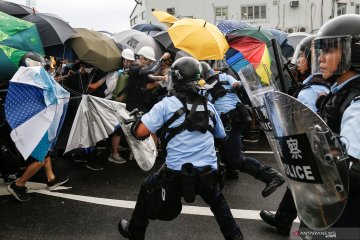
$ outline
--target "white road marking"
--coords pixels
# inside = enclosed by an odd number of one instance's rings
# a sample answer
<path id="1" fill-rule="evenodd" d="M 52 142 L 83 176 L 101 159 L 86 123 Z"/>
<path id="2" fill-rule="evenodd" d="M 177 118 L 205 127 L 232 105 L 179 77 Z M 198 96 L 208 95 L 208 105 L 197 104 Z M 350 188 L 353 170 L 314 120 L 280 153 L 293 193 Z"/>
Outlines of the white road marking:
<path id="1" fill-rule="evenodd" d="M 95 204 L 121 208 L 134 209 L 136 202 L 137 201 L 133 201 L 110 199 L 79 195 L 69 194 L 51 191 L 46 189 L 46 184 L 32 182 L 28 182 L 26 186 L 28 187 L 28 191 L 33 193 L 37 193 L 45 195 L 67 199 Z M 257 220 L 261 220 L 259 214 L 260 210 L 231 209 L 234 218 L 241 219 Z M 181 214 L 197 215 L 206 216 L 214 216 L 209 207 L 204 207 L 183 205 Z M 0 195 L 9 195 L 6 185 L 0 185 Z M 72 187 L 66 187 L 60 186 L 55 190 L 66 190 Z M 298 217 L 294 222 L 299 222 Z"/>

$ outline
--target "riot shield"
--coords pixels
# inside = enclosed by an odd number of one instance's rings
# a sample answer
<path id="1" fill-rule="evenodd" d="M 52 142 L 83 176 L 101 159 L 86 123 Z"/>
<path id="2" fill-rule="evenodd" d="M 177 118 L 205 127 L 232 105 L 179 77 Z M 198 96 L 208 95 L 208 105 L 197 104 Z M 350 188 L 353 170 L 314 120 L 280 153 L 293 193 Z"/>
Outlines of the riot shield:
<path id="1" fill-rule="evenodd" d="M 284 171 L 280 156 L 278 152 L 276 142 L 272 131 L 272 127 L 268 117 L 267 111 L 265 107 L 263 98 L 265 93 L 274 91 L 278 89 L 277 85 L 272 77 L 272 75 L 268 73 L 269 83 L 262 81 L 256 72 L 251 64 L 249 64 L 239 70 L 238 74 L 251 102 L 254 109 L 258 117 L 260 123 L 269 142 L 270 146 L 274 153 L 275 158 L 284 174 Z M 262 67 L 267 71 L 266 65 Z"/>
<path id="2" fill-rule="evenodd" d="M 347 158 L 338 137 L 333 133 L 322 119 L 315 113 L 296 99 L 286 94 L 276 91 L 269 91 L 264 94 L 264 100 L 273 131 L 281 161 L 292 193 L 299 216 L 308 227 L 318 230 L 323 230 L 335 223 L 341 214 L 346 204 L 348 189 L 348 168 L 345 159 Z"/>

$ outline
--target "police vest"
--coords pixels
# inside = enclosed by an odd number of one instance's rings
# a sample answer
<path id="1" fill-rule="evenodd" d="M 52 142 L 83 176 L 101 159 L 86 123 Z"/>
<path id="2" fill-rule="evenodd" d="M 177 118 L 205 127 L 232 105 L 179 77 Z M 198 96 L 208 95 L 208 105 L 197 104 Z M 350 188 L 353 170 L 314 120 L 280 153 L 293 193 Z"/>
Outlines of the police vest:
<path id="1" fill-rule="evenodd" d="M 214 103 L 220 98 L 224 96 L 228 93 L 233 92 L 233 90 L 231 89 L 225 89 L 223 85 L 231 85 L 226 81 L 221 81 L 217 79 L 216 79 L 211 83 L 208 84 L 212 86 L 212 87 L 213 88 L 209 89 L 206 95 L 206 97 L 210 94 L 212 98 L 211 102 Z"/>
<path id="2" fill-rule="evenodd" d="M 214 128 L 216 125 L 215 114 L 208 110 L 207 102 L 207 98 L 203 96 L 199 95 L 192 97 L 176 94 L 175 97 L 177 97 L 183 105 L 183 107 L 177 110 L 164 124 L 161 129 L 161 137 L 162 149 L 166 154 L 166 147 L 169 141 L 175 136 L 185 130 L 191 131 L 199 131 L 202 133 L 206 133 L 207 131 L 214 132 Z M 170 125 L 178 119 L 178 118 L 184 114 L 185 114 L 185 119 L 183 123 L 176 127 L 170 128 Z M 209 123 L 209 117 L 213 121 L 213 127 Z"/>
<path id="3" fill-rule="evenodd" d="M 343 87 L 336 93 L 334 94 L 330 92 L 324 100 L 321 105 L 320 109 L 320 113 L 322 117 L 327 124 L 334 133 L 340 134 L 341 120 L 344 112 L 353 100 L 360 100 L 360 76 L 347 84 Z"/>

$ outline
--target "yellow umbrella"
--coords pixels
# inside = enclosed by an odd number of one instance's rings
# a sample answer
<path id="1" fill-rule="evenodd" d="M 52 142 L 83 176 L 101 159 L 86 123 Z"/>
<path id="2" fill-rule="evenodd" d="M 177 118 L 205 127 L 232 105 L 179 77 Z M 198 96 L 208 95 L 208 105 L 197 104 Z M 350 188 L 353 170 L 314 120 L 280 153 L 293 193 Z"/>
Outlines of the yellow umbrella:
<path id="1" fill-rule="evenodd" d="M 200 19 L 195 19 L 185 18 L 175 22 L 168 30 L 171 39 L 175 47 L 184 51 L 191 55 L 195 58 L 199 60 L 219 60 L 223 59 L 226 52 L 229 48 L 228 42 L 226 40 L 224 36 L 216 26 L 204 20 Z"/>
<path id="2" fill-rule="evenodd" d="M 155 17 L 156 17 L 159 22 L 164 23 L 168 23 L 172 24 L 178 20 L 177 18 L 170 14 L 166 12 L 162 11 L 154 11 L 152 12 Z"/>

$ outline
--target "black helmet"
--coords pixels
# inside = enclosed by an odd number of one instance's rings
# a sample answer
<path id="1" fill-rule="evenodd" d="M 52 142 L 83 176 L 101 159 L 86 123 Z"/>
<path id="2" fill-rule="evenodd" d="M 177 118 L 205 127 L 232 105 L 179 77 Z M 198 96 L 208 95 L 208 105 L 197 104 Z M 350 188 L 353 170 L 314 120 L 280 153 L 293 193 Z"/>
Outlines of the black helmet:
<path id="1" fill-rule="evenodd" d="M 298 61 L 300 56 L 303 54 L 305 55 L 310 70 L 311 64 L 311 52 L 312 40 L 316 37 L 315 35 L 311 35 L 304 38 L 297 44 L 295 51 L 292 58 L 291 63 L 295 65 L 299 64 Z"/>
<path id="2" fill-rule="evenodd" d="M 207 62 L 201 61 L 200 63 L 202 68 L 202 72 L 201 77 L 204 78 L 204 79 L 207 83 L 210 79 L 211 78 L 218 75 L 220 73 L 215 71 L 211 68 L 211 67 Z"/>
<path id="3" fill-rule="evenodd" d="M 19 62 L 19 67 L 23 66 L 26 67 L 39 66 L 43 66 L 45 65 L 45 61 L 43 57 L 40 55 L 34 52 L 29 52 L 25 54 L 24 54 L 20 61 Z"/>
<path id="4" fill-rule="evenodd" d="M 191 57 L 182 57 L 174 62 L 171 67 L 169 75 L 174 88 L 176 92 L 184 91 L 190 93 L 197 93 L 199 87 L 198 82 L 200 79 L 201 71 L 202 69 L 200 63 L 195 59 Z"/>
<path id="5" fill-rule="evenodd" d="M 360 48 L 359 44 L 360 30 L 360 16 L 355 14 L 347 14 L 332 19 L 326 23 L 320 28 L 316 38 L 314 39 L 312 47 L 312 73 L 317 74 L 321 73 L 325 79 L 326 79 L 332 76 L 340 75 L 350 69 L 350 67 L 355 69 L 360 67 Z M 337 69 L 330 69 L 321 67 L 320 64 L 324 62 L 327 55 L 325 54 L 334 54 L 335 51 L 337 55 L 333 55 L 325 60 L 336 65 Z"/>

